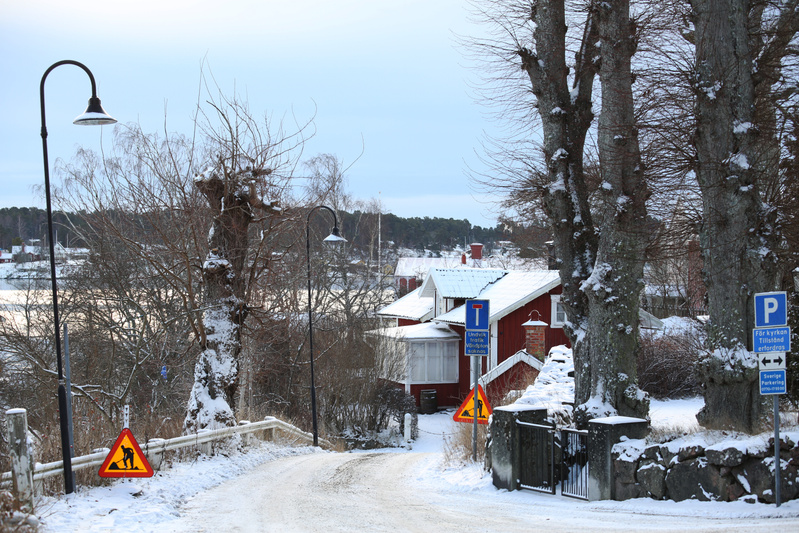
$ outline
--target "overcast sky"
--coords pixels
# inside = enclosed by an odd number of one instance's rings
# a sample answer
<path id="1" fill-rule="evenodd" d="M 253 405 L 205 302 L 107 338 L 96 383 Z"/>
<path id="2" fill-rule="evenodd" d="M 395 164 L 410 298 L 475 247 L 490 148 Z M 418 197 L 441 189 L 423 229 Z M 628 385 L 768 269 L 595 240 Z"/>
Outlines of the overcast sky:
<path id="1" fill-rule="evenodd" d="M 0 140 L 0 207 L 44 205 L 43 194 L 32 187 L 43 182 L 38 85 L 45 70 L 58 60 L 71 59 L 84 63 L 94 73 L 104 108 L 121 123 L 139 122 L 147 132 L 167 130 L 189 134 L 204 63 L 224 93 L 245 98 L 254 114 L 307 119 L 315 113 L 316 136 L 306 145 L 305 156 L 331 152 L 347 165 L 363 154 L 348 172 L 348 190 L 357 199 L 379 198 L 387 211 L 398 215 L 467 218 L 475 225 L 492 226 L 497 222 L 490 203 L 474 191 L 467 176 L 468 168 L 479 169 L 480 141 L 490 126 L 480 105 L 474 101 L 470 83 L 477 79 L 456 39 L 456 34 L 474 35 L 478 30 L 470 24 L 464 0 L 190 0 L 151 0 L 98 2 L 85 0 L 0 0 L 0 90 L 3 106 Z M 85 109 L 91 88 L 85 73 L 73 66 L 60 66 L 46 78 L 46 107 L 50 160 L 70 159 L 79 145 L 96 150 L 111 143 L 111 127 L 74 127 L 71 120 Z"/>

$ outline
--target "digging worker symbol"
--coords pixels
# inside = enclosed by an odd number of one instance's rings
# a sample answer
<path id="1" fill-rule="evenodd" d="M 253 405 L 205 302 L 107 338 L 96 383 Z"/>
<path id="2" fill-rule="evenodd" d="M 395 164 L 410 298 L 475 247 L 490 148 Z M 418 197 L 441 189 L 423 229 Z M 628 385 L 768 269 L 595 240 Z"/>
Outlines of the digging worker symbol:
<path id="1" fill-rule="evenodd" d="M 123 451 L 123 458 L 124 468 L 127 470 L 132 470 L 134 467 L 134 452 L 133 448 L 122 445 L 121 448 Z M 128 461 L 130 462 L 130 466 L 128 466 Z"/>
<path id="2" fill-rule="evenodd" d="M 477 410 L 476 414 L 468 411 L 463 411 L 463 416 L 468 417 L 474 418 L 475 416 L 478 418 L 483 418 L 483 402 L 481 399 L 475 398 L 477 405 Z"/>

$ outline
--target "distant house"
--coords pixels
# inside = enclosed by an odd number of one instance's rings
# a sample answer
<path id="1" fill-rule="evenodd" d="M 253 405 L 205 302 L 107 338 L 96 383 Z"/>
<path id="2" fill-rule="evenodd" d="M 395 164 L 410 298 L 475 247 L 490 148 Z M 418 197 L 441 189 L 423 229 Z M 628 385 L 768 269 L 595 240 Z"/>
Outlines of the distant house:
<path id="1" fill-rule="evenodd" d="M 453 268 L 432 268 L 419 288 L 377 312 L 379 316 L 395 320 L 392 326 L 373 332 L 396 342 L 398 357 L 404 358 L 405 377 L 397 380 L 419 402 L 422 391 L 435 390 L 438 406 L 458 406 L 471 389 L 471 364 L 480 364 L 481 381 L 490 399 L 500 397 L 511 388 L 521 386 L 520 380 L 533 378 L 541 367 L 549 347 L 569 343 L 563 331 L 565 314 L 559 303 L 561 290 L 558 272 L 543 270 L 521 272 L 497 269 Z M 485 299 L 489 301 L 490 355 L 482 358 L 468 357 L 464 355 L 465 315 L 466 299 Z"/>
<path id="2" fill-rule="evenodd" d="M 1 250 L 0 251 L 0 263 L 9 263 L 13 262 L 13 254 L 9 252 Z"/>
<path id="3" fill-rule="evenodd" d="M 405 375 L 391 377 L 419 402 L 423 391 L 434 391 L 438 406 L 458 406 L 472 388 L 472 364 L 479 364 L 480 381 L 490 401 L 501 399 L 508 391 L 530 384 L 542 367 L 545 357 L 553 346 L 570 345 L 563 329 L 567 313 L 560 302 L 562 289 L 558 272 L 550 270 L 517 271 L 497 269 L 455 268 L 431 268 L 417 289 L 378 311 L 378 316 L 392 320 L 391 325 L 369 333 L 393 341 L 393 357 L 401 359 L 397 365 Z M 489 300 L 489 329 L 490 355 L 486 357 L 467 357 L 464 352 L 465 320 L 465 302 L 472 299 Z M 663 322 L 641 309 L 641 328 L 663 329 Z"/>
<path id="4" fill-rule="evenodd" d="M 24 240 L 21 245 L 12 246 L 12 255 L 14 261 L 21 262 L 39 261 L 43 259 L 42 248 L 39 244 L 40 240 L 32 240 L 25 242 Z"/>
<path id="5" fill-rule="evenodd" d="M 427 276 L 428 272 L 433 268 L 445 269 L 450 268 L 495 268 L 511 270 L 523 270 L 538 269 L 542 267 L 541 262 L 528 259 L 522 259 L 515 256 L 497 256 L 483 257 L 483 244 L 477 243 L 471 243 L 469 252 L 441 257 L 399 257 L 394 274 L 394 285 L 398 294 L 403 295 L 416 289 Z"/>

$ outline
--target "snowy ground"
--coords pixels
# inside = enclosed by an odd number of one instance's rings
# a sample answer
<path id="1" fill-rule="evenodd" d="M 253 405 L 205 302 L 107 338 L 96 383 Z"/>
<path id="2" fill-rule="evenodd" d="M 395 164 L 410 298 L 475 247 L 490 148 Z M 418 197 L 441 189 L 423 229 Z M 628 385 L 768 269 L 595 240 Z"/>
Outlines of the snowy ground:
<path id="1" fill-rule="evenodd" d="M 411 450 L 395 449 L 339 454 L 308 448 L 291 448 L 267 444 L 230 457 L 201 458 L 193 462 L 177 464 L 152 478 L 120 481 L 109 487 L 82 489 L 68 497 L 40 499 L 36 507 L 45 532 L 266 531 L 426 531 L 526 531 L 542 528 L 552 531 L 728 531 L 734 528 L 746 531 L 799 531 L 799 501 L 786 502 L 778 509 L 774 505 L 691 501 L 676 503 L 643 499 L 620 502 L 586 502 L 527 491 L 510 492 L 497 490 L 479 466 L 445 467 L 442 462 L 444 441 L 456 430 L 451 411 L 420 416 L 420 435 Z M 702 405 L 700 400 L 652 402 L 653 426 L 670 428 L 693 425 L 693 414 Z"/>

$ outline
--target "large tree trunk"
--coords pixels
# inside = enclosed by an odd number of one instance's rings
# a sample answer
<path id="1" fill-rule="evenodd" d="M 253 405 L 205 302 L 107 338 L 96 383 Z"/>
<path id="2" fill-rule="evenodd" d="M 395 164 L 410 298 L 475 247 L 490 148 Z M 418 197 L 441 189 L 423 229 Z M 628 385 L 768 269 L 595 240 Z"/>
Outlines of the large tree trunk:
<path id="1" fill-rule="evenodd" d="M 569 89 L 566 59 L 566 26 L 564 1 L 539 1 L 534 11 L 536 51 L 521 48 L 522 67 L 529 76 L 543 126 L 548 185 L 542 190 L 544 207 L 554 230 L 554 244 L 563 290 L 562 300 L 567 312 L 566 332 L 572 343 L 575 365 L 575 400 L 580 421 L 603 414 L 647 415 L 648 403 L 635 384 L 638 322 L 638 299 L 640 294 L 643 250 L 640 233 L 630 228 L 643 228 L 645 194 L 634 122 L 631 89 L 630 58 L 634 50 L 627 3 L 602 3 L 607 12 L 600 17 L 607 28 L 600 31 L 598 5 L 592 5 L 587 18 L 580 50 L 576 57 L 573 91 Z M 592 88 L 600 57 L 600 32 L 603 41 L 601 52 L 603 84 L 603 134 L 606 141 L 602 148 L 603 179 L 608 183 L 604 195 L 608 201 L 602 221 L 601 234 L 597 234 L 589 206 L 589 191 L 585 181 L 583 161 L 586 135 L 592 121 Z"/>
<path id="2" fill-rule="evenodd" d="M 635 51 L 635 32 L 629 16 L 629 0 L 610 0 L 602 3 L 598 9 L 601 58 L 602 111 L 599 119 L 598 142 L 602 182 L 599 189 L 602 200 L 600 234 L 596 263 L 591 277 L 582 284 L 590 302 L 589 331 L 591 350 L 591 398 L 586 406 L 583 399 L 584 411 L 593 410 L 595 415 L 614 410 L 622 416 L 646 417 L 648 413 L 648 398 L 637 386 L 637 357 L 639 346 L 639 300 L 642 287 L 645 246 L 647 186 L 644 179 L 633 105 L 631 59 Z"/>
<path id="3" fill-rule="evenodd" d="M 699 423 L 708 428 L 755 432 L 765 411 L 763 399 L 757 390 L 758 372 L 756 357 L 747 351 L 754 322 L 753 294 L 774 288 L 775 276 L 769 222 L 773 215 L 764 208 L 760 195 L 763 161 L 773 150 L 765 139 L 771 133 L 757 128 L 752 31 L 759 22 L 750 18 L 756 11 L 749 0 L 693 0 L 696 34 L 697 90 L 697 122 L 696 145 L 698 160 L 697 177 L 701 188 L 703 209 L 700 233 L 710 314 L 708 355 L 700 362 L 698 370 L 705 389 L 705 408 L 698 414 Z"/>
<path id="4" fill-rule="evenodd" d="M 241 330 L 247 315 L 244 272 L 248 249 L 248 227 L 253 218 L 253 207 L 264 207 L 255 194 L 254 185 L 259 173 L 255 171 L 231 171 L 220 164 L 220 169 L 208 171 L 196 179 L 195 184 L 207 199 L 210 207 L 216 214 L 209 235 L 209 253 L 202 267 L 203 280 L 206 288 L 202 350 L 195 367 L 195 382 L 191 392 L 184 428 L 185 432 L 195 432 L 200 429 L 233 426 L 236 422 L 233 408 L 238 384 L 239 357 L 242 349 Z"/>
<path id="5" fill-rule="evenodd" d="M 544 157 L 547 164 L 547 184 L 542 190 L 544 208 L 554 232 L 554 249 L 562 285 L 562 303 L 566 309 L 568 321 L 564 327 L 572 346 L 575 368 L 576 403 L 581 403 L 590 397 L 590 339 L 586 334 L 588 327 L 588 301 L 581 287 L 581 282 L 591 274 L 596 256 L 597 238 L 587 200 L 583 161 L 586 135 L 593 119 L 591 107 L 593 83 L 596 75 L 597 42 L 598 36 L 594 19 L 589 16 L 581 50 L 576 63 L 574 99 L 568 85 L 568 68 L 566 62 L 566 37 L 565 6 L 562 0 L 538 2 L 534 17 L 536 28 L 534 35 L 536 50 L 520 49 L 519 54 L 537 100 L 537 109 L 542 121 L 544 138 L 543 147 Z"/>

